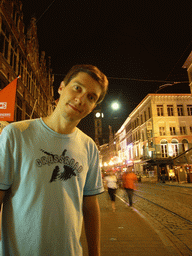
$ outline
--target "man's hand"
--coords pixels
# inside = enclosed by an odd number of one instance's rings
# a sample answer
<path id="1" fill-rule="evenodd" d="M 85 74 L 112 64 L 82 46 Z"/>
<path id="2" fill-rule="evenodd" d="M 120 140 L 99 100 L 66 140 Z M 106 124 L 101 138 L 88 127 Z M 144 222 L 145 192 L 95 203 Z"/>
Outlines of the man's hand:
<path id="1" fill-rule="evenodd" d="M 85 231 L 87 239 L 89 254 L 89 256 L 100 256 L 100 210 L 97 198 L 97 196 L 85 196 L 83 200 L 83 209 L 84 217 Z"/>

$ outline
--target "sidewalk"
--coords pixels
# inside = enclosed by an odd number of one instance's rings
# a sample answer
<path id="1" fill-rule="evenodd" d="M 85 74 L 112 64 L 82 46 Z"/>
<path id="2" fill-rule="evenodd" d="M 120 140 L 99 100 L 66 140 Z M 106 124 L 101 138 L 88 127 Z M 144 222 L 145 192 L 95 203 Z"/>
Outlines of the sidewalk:
<path id="1" fill-rule="evenodd" d="M 164 185 L 173 186 L 179 187 L 192 188 L 192 183 L 180 182 L 179 183 L 177 182 L 166 181 L 164 184 Z"/>
<path id="2" fill-rule="evenodd" d="M 159 236 L 147 221 L 139 214 L 135 208 L 128 207 L 127 205 L 117 198 L 116 199 L 116 212 L 113 212 L 111 208 L 111 203 L 108 199 L 108 194 L 106 192 L 98 196 L 101 210 L 101 256 L 147 256 L 151 255 L 156 256 L 178 256 L 180 255 L 175 248 L 171 243 L 167 241 L 165 237 L 162 240 Z M 87 256 L 87 247 L 86 245 L 84 232 L 83 230 L 82 239 L 82 243 L 84 250 L 84 256 Z"/>

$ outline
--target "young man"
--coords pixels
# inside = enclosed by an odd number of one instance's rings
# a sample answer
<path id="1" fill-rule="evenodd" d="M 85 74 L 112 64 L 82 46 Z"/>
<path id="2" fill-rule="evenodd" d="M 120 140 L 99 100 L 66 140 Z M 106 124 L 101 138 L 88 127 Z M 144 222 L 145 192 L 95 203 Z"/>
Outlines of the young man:
<path id="1" fill-rule="evenodd" d="M 10 124 L 3 131 L 0 137 L 0 200 L 3 205 L 2 228 L 2 241 L 3 255 L 42 255 L 51 256 L 70 255 L 78 256 L 82 255 L 82 249 L 80 243 L 80 238 L 83 218 L 84 216 L 85 227 L 88 243 L 89 255 L 100 255 L 100 224 L 99 207 L 96 195 L 103 192 L 102 180 L 99 165 L 98 151 L 94 142 L 86 135 L 76 127 L 82 118 L 89 114 L 104 97 L 108 87 L 108 81 L 105 75 L 95 67 L 91 65 L 77 65 L 71 69 L 58 89 L 60 96 L 58 103 L 54 111 L 50 116 L 38 119 L 23 121 Z"/>

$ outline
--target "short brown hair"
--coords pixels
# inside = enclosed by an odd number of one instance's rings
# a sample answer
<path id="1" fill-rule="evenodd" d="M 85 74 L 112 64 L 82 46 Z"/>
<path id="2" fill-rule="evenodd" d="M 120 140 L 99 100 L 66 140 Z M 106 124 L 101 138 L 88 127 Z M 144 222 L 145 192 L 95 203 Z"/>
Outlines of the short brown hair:
<path id="1" fill-rule="evenodd" d="M 70 81 L 77 76 L 78 73 L 83 72 L 88 74 L 96 81 L 100 84 L 102 91 L 102 92 L 97 102 L 97 104 L 101 103 L 105 96 L 107 92 L 108 88 L 108 80 L 106 76 L 95 66 L 91 65 L 82 64 L 80 65 L 76 65 L 71 68 L 67 74 L 64 79 L 65 86 L 67 86 Z"/>

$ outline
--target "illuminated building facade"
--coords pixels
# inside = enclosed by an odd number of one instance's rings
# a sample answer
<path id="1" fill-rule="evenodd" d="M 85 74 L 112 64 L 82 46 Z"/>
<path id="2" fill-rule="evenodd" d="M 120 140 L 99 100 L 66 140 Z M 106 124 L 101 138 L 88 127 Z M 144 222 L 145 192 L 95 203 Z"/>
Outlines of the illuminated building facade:
<path id="1" fill-rule="evenodd" d="M 192 94 L 192 52 L 191 52 L 183 65 L 183 68 L 186 68 L 187 70 L 189 82 L 189 84 L 191 92 Z"/>
<path id="2" fill-rule="evenodd" d="M 2 0 L 0 4 L 0 89 L 2 89 L 17 77 L 20 75 L 21 77 L 18 81 L 15 110 L 15 115 L 14 120 L 17 121 L 44 116 L 46 116 L 52 112 L 54 99 L 53 96 L 53 77 L 51 67 L 51 61 L 49 56 L 47 63 L 46 64 L 45 52 L 42 52 L 39 58 L 39 47 L 37 35 L 36 19 L 32 17 L 30 25 L 25 35 L 25 26 L 23 22 L 22 1 L 13 0 L 15 1 Z"/>
<path id="3" fill-rule="evenodd" d="M 120 166 L 133 167 L 136 173 L 144 173 L 153 172 L 157 177 L 161 171 L 161 167 L 165 167 L 168 173 L 172 169 L 173 159 L 192 147 L 192 99 L 191 94 L 148 94 L 134 110 L 130 114 L 119 130 L 115 135 L 116 149 L 116 158 L 114 158 L 114 166 Z"/>

